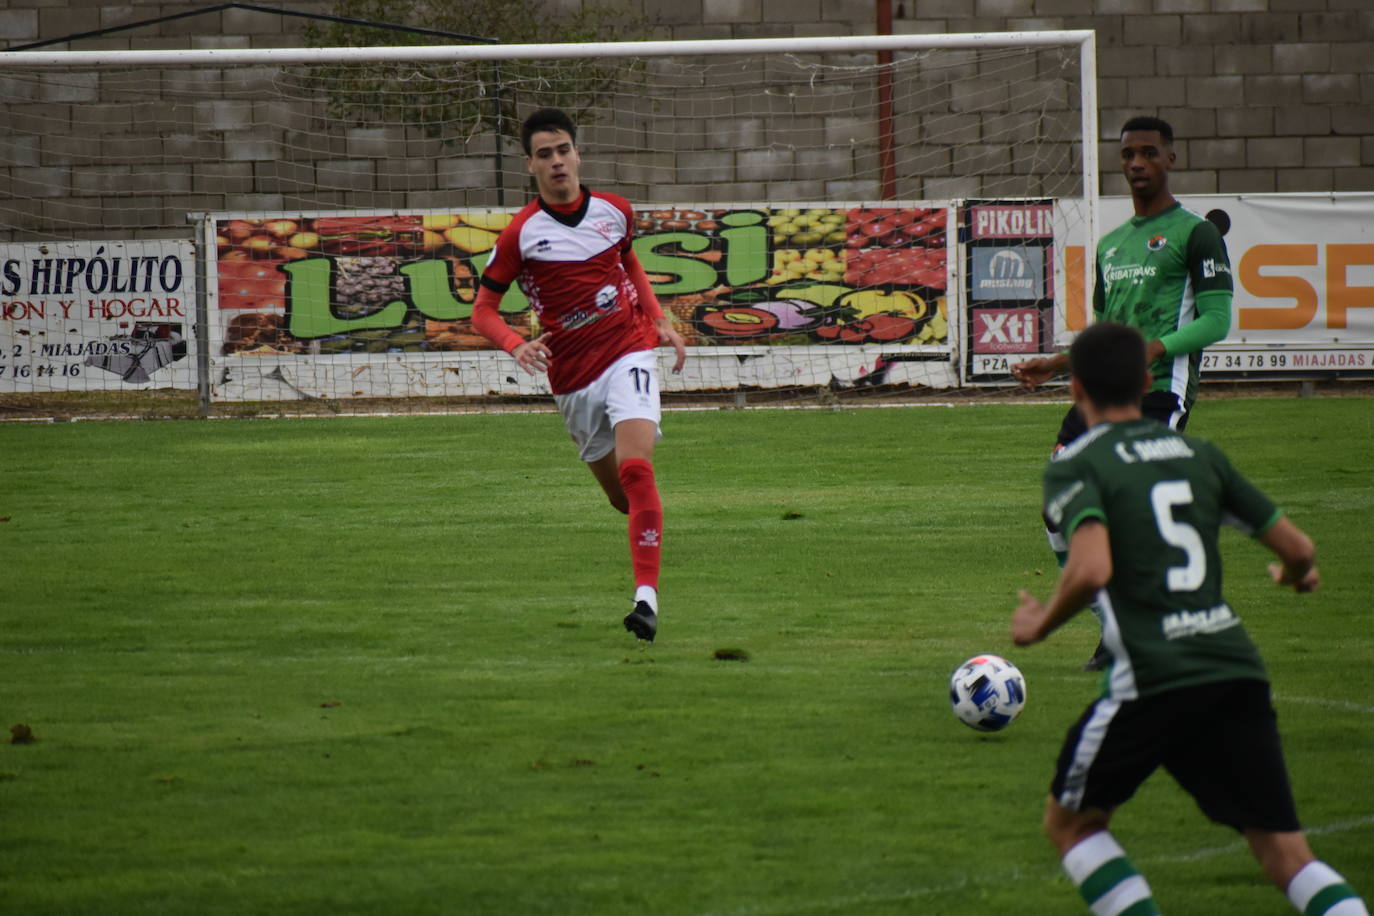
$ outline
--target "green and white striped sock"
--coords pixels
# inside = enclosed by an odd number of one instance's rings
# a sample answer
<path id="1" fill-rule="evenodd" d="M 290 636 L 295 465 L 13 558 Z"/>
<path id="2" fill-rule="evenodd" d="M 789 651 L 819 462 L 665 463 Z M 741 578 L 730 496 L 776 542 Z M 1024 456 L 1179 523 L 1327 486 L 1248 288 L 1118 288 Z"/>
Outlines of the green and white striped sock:
<path id="1" fill-rule="evenodd" d="M 1287 889 L 1287 895 L 1295 908 L 1306 916 L 1370 916 L 1363 901 L 1341 875 L 1320 860 L 1314 860 L 1302 868 L 1291 880 Z"/>
<path id="2" fill-rule="evenodd" d="M 1147 882 L 1135 869 L 1126 857 L 1123 849 L 1107 831 L 1101 831 L 1079 842 L 1063 856 L 1062 866 L 1095 916 L 1161 916 Z"/>

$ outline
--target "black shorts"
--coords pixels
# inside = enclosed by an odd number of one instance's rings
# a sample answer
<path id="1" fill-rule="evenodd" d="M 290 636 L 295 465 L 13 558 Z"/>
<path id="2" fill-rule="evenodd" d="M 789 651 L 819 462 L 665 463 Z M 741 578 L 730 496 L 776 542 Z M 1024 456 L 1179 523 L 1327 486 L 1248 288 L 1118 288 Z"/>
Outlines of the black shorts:
<path id="1" fill-rule="evenodd" d="M 1300 827 L 1285 765 L 1268 683 L 1260 680 L 1233 680 L 1178 689 L 1137 700 L 1121 701 L 1105 698 L 1095 701 L 1068 732 L 1057 763 L 1051 794 L 1063 807 L 1076 812 L 1097 809 L 1110 811 L 1129 800 L 1155 769 L 1162 765 L 1191 796 L 1209 819 L 1237 830 L 1298 831 Z"/>
<path id="2" fill-rule="evenodd" d="M 1182 409 L 1177 395 L 1167 391 L 1149 391 L 1142 400 L 1142 412 L 1144 416 L 1155 420 L 1180 432 L 1185 429 L 1189 415 L 1187 411 Z M 1071 442 L 1088 429 L 1075 406 L 1071 406 L 1061 424 L 1057 439 L 1057 447 L 1063 447 Z"/>

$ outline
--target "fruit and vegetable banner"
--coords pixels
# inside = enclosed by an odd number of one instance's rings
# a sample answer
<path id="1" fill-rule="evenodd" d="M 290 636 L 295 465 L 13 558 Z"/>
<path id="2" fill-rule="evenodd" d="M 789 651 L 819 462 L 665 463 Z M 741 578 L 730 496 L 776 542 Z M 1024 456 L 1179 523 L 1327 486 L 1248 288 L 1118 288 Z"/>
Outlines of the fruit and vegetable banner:
<path id="1" fill-rule="evenodd" d="M 688 344 L 699 347 L 868 345 L 941 351 L 947 349 L 947 208 L 815 208 L 682 208 L 637 210 L 633 245 L 666 311 L 670 312 Z M 469 324 L 477 283 L 500 231 L 513 219 L 513 212 L 485 212 L 249 217 L 213 214 L 213 358 L 307 358 L 362 354 L 429 354 L 492 349 Z M 500 306 L 509 324 L 533 334 L 539 321 L 518 287 L 512 287 Z M 411 361 L 411 371 L 425 375 L 424 361 Z"/>
<path id="2" fill-rule="evenodd" d="M 808 208 L 642 211 L 637 214 L 635 249 L 665 308 L 671 310 L 690 345 L 766 344 L 771 346 L 816 344 L 943 345 L 947 343 L 947 208 Z"/>
<path id="3" fill-rule="evenodd" d="M 174 388 L 195 388 L 195 263 L 191 241 L 152 240 L 144 241 L 72 241 L 0 245 L 0 392 Z"/>

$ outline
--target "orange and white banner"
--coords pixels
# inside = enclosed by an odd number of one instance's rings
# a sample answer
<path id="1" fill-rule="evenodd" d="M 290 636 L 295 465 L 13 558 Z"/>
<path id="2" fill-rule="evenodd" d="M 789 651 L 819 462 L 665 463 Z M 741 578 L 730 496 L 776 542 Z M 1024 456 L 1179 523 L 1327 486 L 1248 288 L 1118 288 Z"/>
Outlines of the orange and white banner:
<path id="1" fill-rule="evenodd" d="M 1252 376 L 1310 373 L 1360 374 L 1374 371 L 1374 194 L 1181 195 L 1182 204 L 1222 226 L 1235 280 L 1232 327 L 1227 337 L 1204 354 L 1203 372 L 1211 375 Z M 1064 241 L 1055 268 L 1063 294 L 1054 331 L 1054 345 L 1063 346 L 1085 325 L 1091 305 L 1091 257 L 1085 245 L 1086 230 L 1056 214 L 1056 233 Z M 1103 198 L 1098 229 L 1104 232 L 1132 217 L 1130 198 Z"/>

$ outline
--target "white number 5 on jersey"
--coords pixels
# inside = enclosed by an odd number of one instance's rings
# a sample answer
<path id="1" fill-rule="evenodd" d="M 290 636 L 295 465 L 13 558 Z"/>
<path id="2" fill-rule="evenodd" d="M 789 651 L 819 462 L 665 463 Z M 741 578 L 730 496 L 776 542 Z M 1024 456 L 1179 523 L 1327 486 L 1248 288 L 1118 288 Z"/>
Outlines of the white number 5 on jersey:
<path id="1" fill-rule="evenodd" d="M 1206 574 L 1206 552 L 1201 536 L 1192 525 L 1177 520 L 1173 513 L 1174 507 L 1190 505 L 1193 501 L 1191 486 L 1187 480 L 1158 482 L 1151 490 L 1151 502 L 1159 533 L 1167 543 L 1184 551 L 1186 558 L 1185 565 L 1170 567 L 1167 571 L 1166 583 L 1171 592 L 1194 591 L 1203 584 Z"/>

